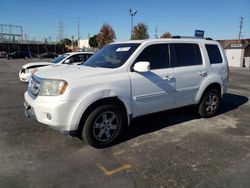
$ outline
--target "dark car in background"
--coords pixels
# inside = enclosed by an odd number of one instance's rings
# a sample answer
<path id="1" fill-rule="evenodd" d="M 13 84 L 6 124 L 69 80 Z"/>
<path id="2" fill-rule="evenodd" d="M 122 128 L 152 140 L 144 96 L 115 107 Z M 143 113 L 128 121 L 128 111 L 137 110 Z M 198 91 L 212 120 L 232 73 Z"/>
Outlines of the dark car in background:
<path id="1" fill-rule="evenodd" d="M 31 52 L 27 51 L 17 51 L 12 53 L 11 53 L 7 55 L 8 59 L 23 58 L 25 59 L 33 57 L 31 56 Z"/>
<path id="2" fill-rule="evenodd" d="M 54 52 L 47 52 L 42 54 L 41 54 L 37 56 L 37 57 L 41 59 L 46 58 L 53 58 L 53 59 L 59 56 Z"/>

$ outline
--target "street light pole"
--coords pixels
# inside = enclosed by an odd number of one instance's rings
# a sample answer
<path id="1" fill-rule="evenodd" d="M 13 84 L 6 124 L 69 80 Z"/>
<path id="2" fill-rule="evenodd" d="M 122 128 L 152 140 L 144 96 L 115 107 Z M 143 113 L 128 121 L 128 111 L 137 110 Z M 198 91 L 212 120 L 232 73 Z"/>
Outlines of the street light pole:
<path id="1" fill-rule="evenodd" d="M 132 38 L 133 26 L 133 17 L 136 15 L 137 11 L 138 10 L 135 10 L 129 9 L 129 13 L 131 16 L 131 35 L 130 40 Z"/>

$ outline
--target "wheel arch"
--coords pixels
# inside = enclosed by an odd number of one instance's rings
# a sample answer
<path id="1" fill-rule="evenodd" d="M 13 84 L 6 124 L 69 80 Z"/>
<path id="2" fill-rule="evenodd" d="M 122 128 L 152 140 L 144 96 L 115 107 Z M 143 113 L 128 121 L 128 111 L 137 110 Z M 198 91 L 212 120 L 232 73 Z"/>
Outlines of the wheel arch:
<path id="1" fill-rule="evenodd" d="M 205 88 L 204 86 L 201 91 L 197 94 L 196 99 L 196 103 L 199 103 L 200 101 L 209 89 L 214 88 L 216 88 L 219 92 L 221 97 L 222 93 L 222 87 L 221 83 L 217 82 L 211 82 L 213 83 L 208 83 Z"/>
<path id="2" fill-rule="evenodd" d="M 112 104 L 121 107 L 122 110 L 125 115 L 125 120 L 127 121 L 124 123 L 128 125 L 130 121 L 130 116 L 126 107 L 125 103 L 120 99 L 116 96 L 111 96 L 113 97 L 108 97 L 96 100 L 96 101 L 90 104 L 82 114 L 79 122 L 77 126 L 78 137 L 79 135 L 81 138 L 81 131 L 82 133 L 84 123 L 90 114 L 95 108 L 104 104 Z"/>

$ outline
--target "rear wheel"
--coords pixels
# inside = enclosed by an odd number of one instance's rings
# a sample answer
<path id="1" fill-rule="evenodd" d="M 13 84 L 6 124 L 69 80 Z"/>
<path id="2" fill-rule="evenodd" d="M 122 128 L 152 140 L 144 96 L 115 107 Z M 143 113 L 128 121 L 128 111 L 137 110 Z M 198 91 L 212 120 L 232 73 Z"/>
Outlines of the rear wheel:
<path id="1" fill-rule="evenodd" d="M 217 113 L 219 108 L 220 102 L 221 99 L 220 94 L 218 90 L 214 88 L 210 89 L 209 88 L 203 96 L 200 102 L 198 107 L 198 111 L 200 116 L 206 118 L 213 116 Z"/>
<path id="2" fill-rule="evenodd" d="M 91 112 L 86 121 L 83 128 L 82 132 L 82 136 L 84 140 L 88 142 L 88 144 L 94 147 L 99 148 L 106 147 L 115 143 L 123 131 L 125 122 L 125 116 L 122 110 L 116 106 L 114 105 L 103 105 L 99 107 L 98 107 Z"/>

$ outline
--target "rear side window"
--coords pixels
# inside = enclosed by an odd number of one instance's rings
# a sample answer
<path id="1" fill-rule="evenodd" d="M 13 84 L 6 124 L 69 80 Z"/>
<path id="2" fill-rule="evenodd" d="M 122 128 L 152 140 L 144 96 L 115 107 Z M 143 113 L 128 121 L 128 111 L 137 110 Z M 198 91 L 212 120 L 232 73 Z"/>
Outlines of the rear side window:
<path id="1" fill-rule="evenodd" d="M 171 44 L 171 56 L 173 64 L 173 66 L 178 67 L 186 66 L 190 66 L 201 65 L 202 63 L 201 53 L 199 48 L 198 44 L 180 43 L 176 44 Z"/>
<path id="2" fill-rule="evenodd" d="M 215 64 L 222 63 L 222 57 L 219 49 L 217 45 L 206 44 L 205 46 L 209 57 L 210 63 L 211 64 Z"/>
<path id="3" fill-rule="evenodd" d="M 169 45 L 167 44 L 155 44 L 157 45 L 152 45 L 145 48 L 137 58 L 135 62 L 143 61 L 147 61 L 150 62 L 150 68 L 151 70 L 158 69 L 169 68 Z"/>
<path id="4" fill-rule="evenodd" d="M 83 62 L 84 62 L 93 55 L 91 54 L 85 54 L 84 59 L 83 57 Z"/>

